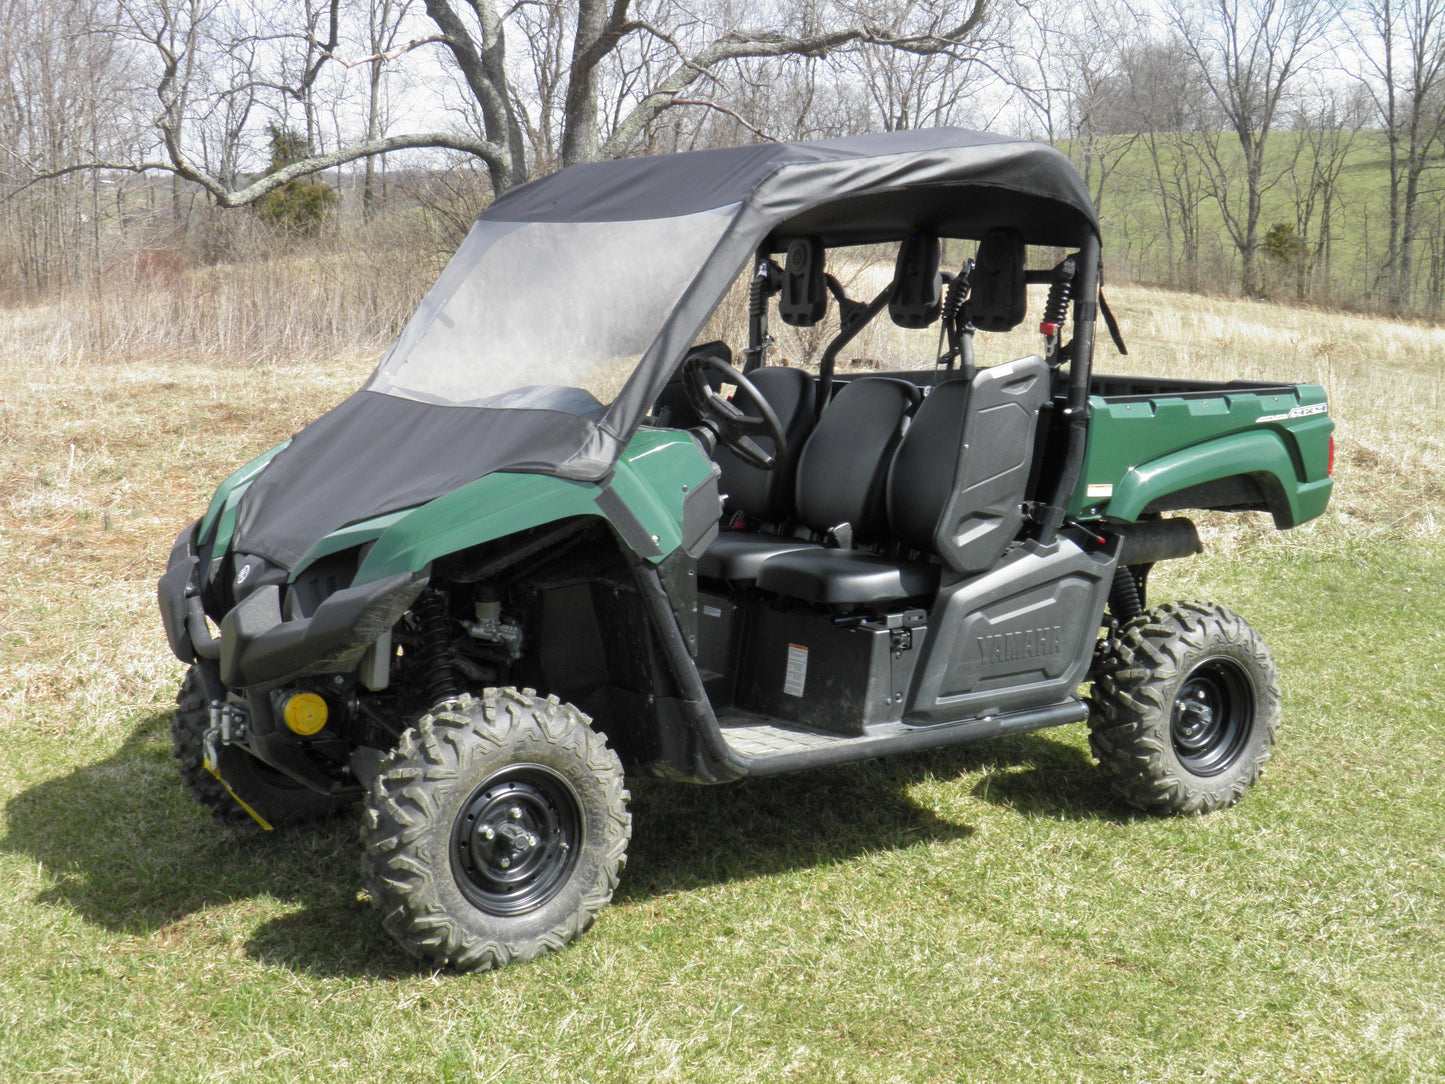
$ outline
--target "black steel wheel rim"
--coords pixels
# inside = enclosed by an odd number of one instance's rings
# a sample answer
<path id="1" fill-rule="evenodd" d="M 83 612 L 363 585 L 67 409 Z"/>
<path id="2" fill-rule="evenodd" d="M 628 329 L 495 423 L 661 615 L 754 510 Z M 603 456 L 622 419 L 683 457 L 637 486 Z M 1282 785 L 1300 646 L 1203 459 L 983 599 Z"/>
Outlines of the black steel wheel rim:
<path id="1" fill-rule="evenodd" d="M 1255 712 L 1255 691 L 1253 682 L 1243 667 L 1232 658 L 1218 657 L 1198 663 L 1187 675 L 1177 691 L 1171 710 L 1171 741 L 1181 765 L 1192 774 L 1203 776 L 1217 775 L 1229 769 L 1241 756 L 1253 728 Z"/>
<path id="2" fill-rule="evenodd" d="M 454 821 L 450 842 L 450 858 L 455 881 L 468 900 L 482 911 L 497 916 L 516 916 L 537 909 L 560 892 L 576 866 L 583 842 L 582 810 L 574 789 L 560 774 L 542 765 L 515 765 L 497 772 L 472 791 Z"/>

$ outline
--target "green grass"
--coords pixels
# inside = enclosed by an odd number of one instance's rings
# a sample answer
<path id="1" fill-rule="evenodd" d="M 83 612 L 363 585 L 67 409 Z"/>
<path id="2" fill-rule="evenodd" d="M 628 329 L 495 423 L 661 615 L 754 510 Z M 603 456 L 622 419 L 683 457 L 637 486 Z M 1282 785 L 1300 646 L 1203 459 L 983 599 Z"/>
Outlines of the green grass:
<path id="1" fill-rule="evenodd" d="M 878 763 L 709 789 L 633 781 L 634 841 L 619 893 L 593 930 L 567 952 L 491 975 L 432 974 L 393 945 L 361 891 L 356 819 L 269 835 L 217 826 L 184 794 L 168 750 L 167 713 L 181 670 L 165 651 L 152 592 L 171 540 L 222 475 L 355 386 L 368 366 L 360 359 L 298 369 L 116 364 L 41 370 L 0 356 L 0 1003 L 0 1080 L 469 1081 L 1433 1081 L 1445 1078 L 1445 830 L 1438 771 L 1445 758 L 1445 492 L 1438 485 L 1439 426 L 1406 420 L 1433 363 L 1433 339 L 1401 334 L 1399 358 L 1373 345 L 1366 361 L 1329 370 L 1342 386 L 1341 500 L 1326 518 L 1286 534 L 1217 517 L 1203 521 L 1207 554 L 1155 570 L 1152 597 L 1211 597 L 1247 615 L 1271 644 L 1283 676 L 1285 727 L 1263 781 L 1237 808 L 1200 819 L 1136 817 L 1108 797 L 1078 726 Z M 1252 377 L 1267 361 L 1240 352 L 1260 335 L 1237 318 L 1274 319 L 1267 306 L 1198 310 L 1158 292 L 1122 293 L 1139 326 L 1176 329 L 1141 355 L 1139 372 L 1222 366 Z M 1327 364 L 1304 346 L 1290 365 Z M 1215 321 L 1241 344 L 1215 347 Z"/>
<path id="2" fill-rule="evenodd" d="M 1445 818 L 1438 801 L 1438 766 L 1445 758 L 1445 561 L 1421 542 L 1199 558 L 1160 578 L 1155 595 L 1206 593 L 1248 613 L 1270 640 L 1285 678 L 1285 731 L 1263 782 L 1239 808 L 1197 820 L 1133 817 L 1103 791 L 1078 728 L 777 780 L 707 790 L 639 781 L 634 787 L 634 844 L 621 891 L 596 928 L 566 953 L 488 976 L 432 975 L 394 948 L 361 896 L 353 822 L 271 835 L 215 827 L 181 792 L 170 760 L 165 718 L 152 707 L 132 709 L 112 737 L 78 733 L 59 745 L 37 725 L 6 728 L 0 904 L 0 1076 L 70 1079 L 625 1080 L 1435 1080 L 1445 1073 L 1445 900 Z"/>

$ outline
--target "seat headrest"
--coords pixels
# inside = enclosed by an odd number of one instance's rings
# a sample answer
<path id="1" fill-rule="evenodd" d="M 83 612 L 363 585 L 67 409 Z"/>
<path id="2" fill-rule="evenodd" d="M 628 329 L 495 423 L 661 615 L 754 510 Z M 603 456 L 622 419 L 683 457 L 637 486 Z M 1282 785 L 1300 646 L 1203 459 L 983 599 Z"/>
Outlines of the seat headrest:
<path id="1" fill-rule="evenodd" d="M 799 237 L 789 241 L 778 303 L 779 317 L 791 326 L 809 327 L 816 325 L 826 314 L 828 298 L 824 271 L 825 252 L 823 244 L 817 237 Z"/>
<path id="2" fill-rule="evenodd" d="M 920 231 L 904 240 L 899 249 L 888 304 L 889 316 L 896 325 L 907 328 L 925 328 L 939 317 L 942 303 L 941 248 L 939 239 L 932 234 Z"/>
<path id="3" fill-rule="evenodd" d="M 990 230 L 980 242 L 970 282 L 969 317 L 974 327 L 987 332 L 1002 332 L 1010 330 L 1019 324 L 1026 314 L 1027 298 L 1025 275 L 1025 245 L 1022 233 L 1011 226 Z"/>

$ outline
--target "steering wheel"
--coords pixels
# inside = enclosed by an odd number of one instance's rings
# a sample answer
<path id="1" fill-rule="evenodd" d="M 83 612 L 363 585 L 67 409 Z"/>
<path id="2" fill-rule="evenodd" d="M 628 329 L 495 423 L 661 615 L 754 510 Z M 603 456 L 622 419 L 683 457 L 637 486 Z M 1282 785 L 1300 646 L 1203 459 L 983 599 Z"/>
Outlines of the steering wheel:
<path id="1" fill-rule="evenodd" d="M 682 369 L 683 385 L 689 403 L 699 416 L 703 426 L 747 464 L 765 471 L 772 471 L 786 457 L 787 441 L 776 414 L 752 382 L 718 355 L 699 352 L 686 357 Z M 734 384 L 738 393 L 749 401 L 756 413 L 746 413 L 712 387 L 708 379 L 709 370 L 717 373 L 724 382 Z M 752 436 L 765 436 L 773 442 L 774 451 L 769 455 Z"/>

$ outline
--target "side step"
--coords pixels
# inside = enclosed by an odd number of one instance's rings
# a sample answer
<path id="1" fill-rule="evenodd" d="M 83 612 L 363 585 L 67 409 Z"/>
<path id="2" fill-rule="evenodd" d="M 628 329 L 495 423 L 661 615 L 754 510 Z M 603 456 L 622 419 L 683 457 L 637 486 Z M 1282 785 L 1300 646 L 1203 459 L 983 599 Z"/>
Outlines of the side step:
<path id="1" fill-rule="evenodd" d="M 1002 735 L 1077 723 L 1087 718 L 1088 707 L 1072 697 L 1065 702 L 1039 709 L 919 727 L 896 721 L 868 726 L 863 735 L 841 736 L 803 727 L 777 718 L 734 709 L 719 712 L 718 721 L 726 744 L 746 765 L 746 775 L 758 778 L 806 769 L 956 745 Z"/>

